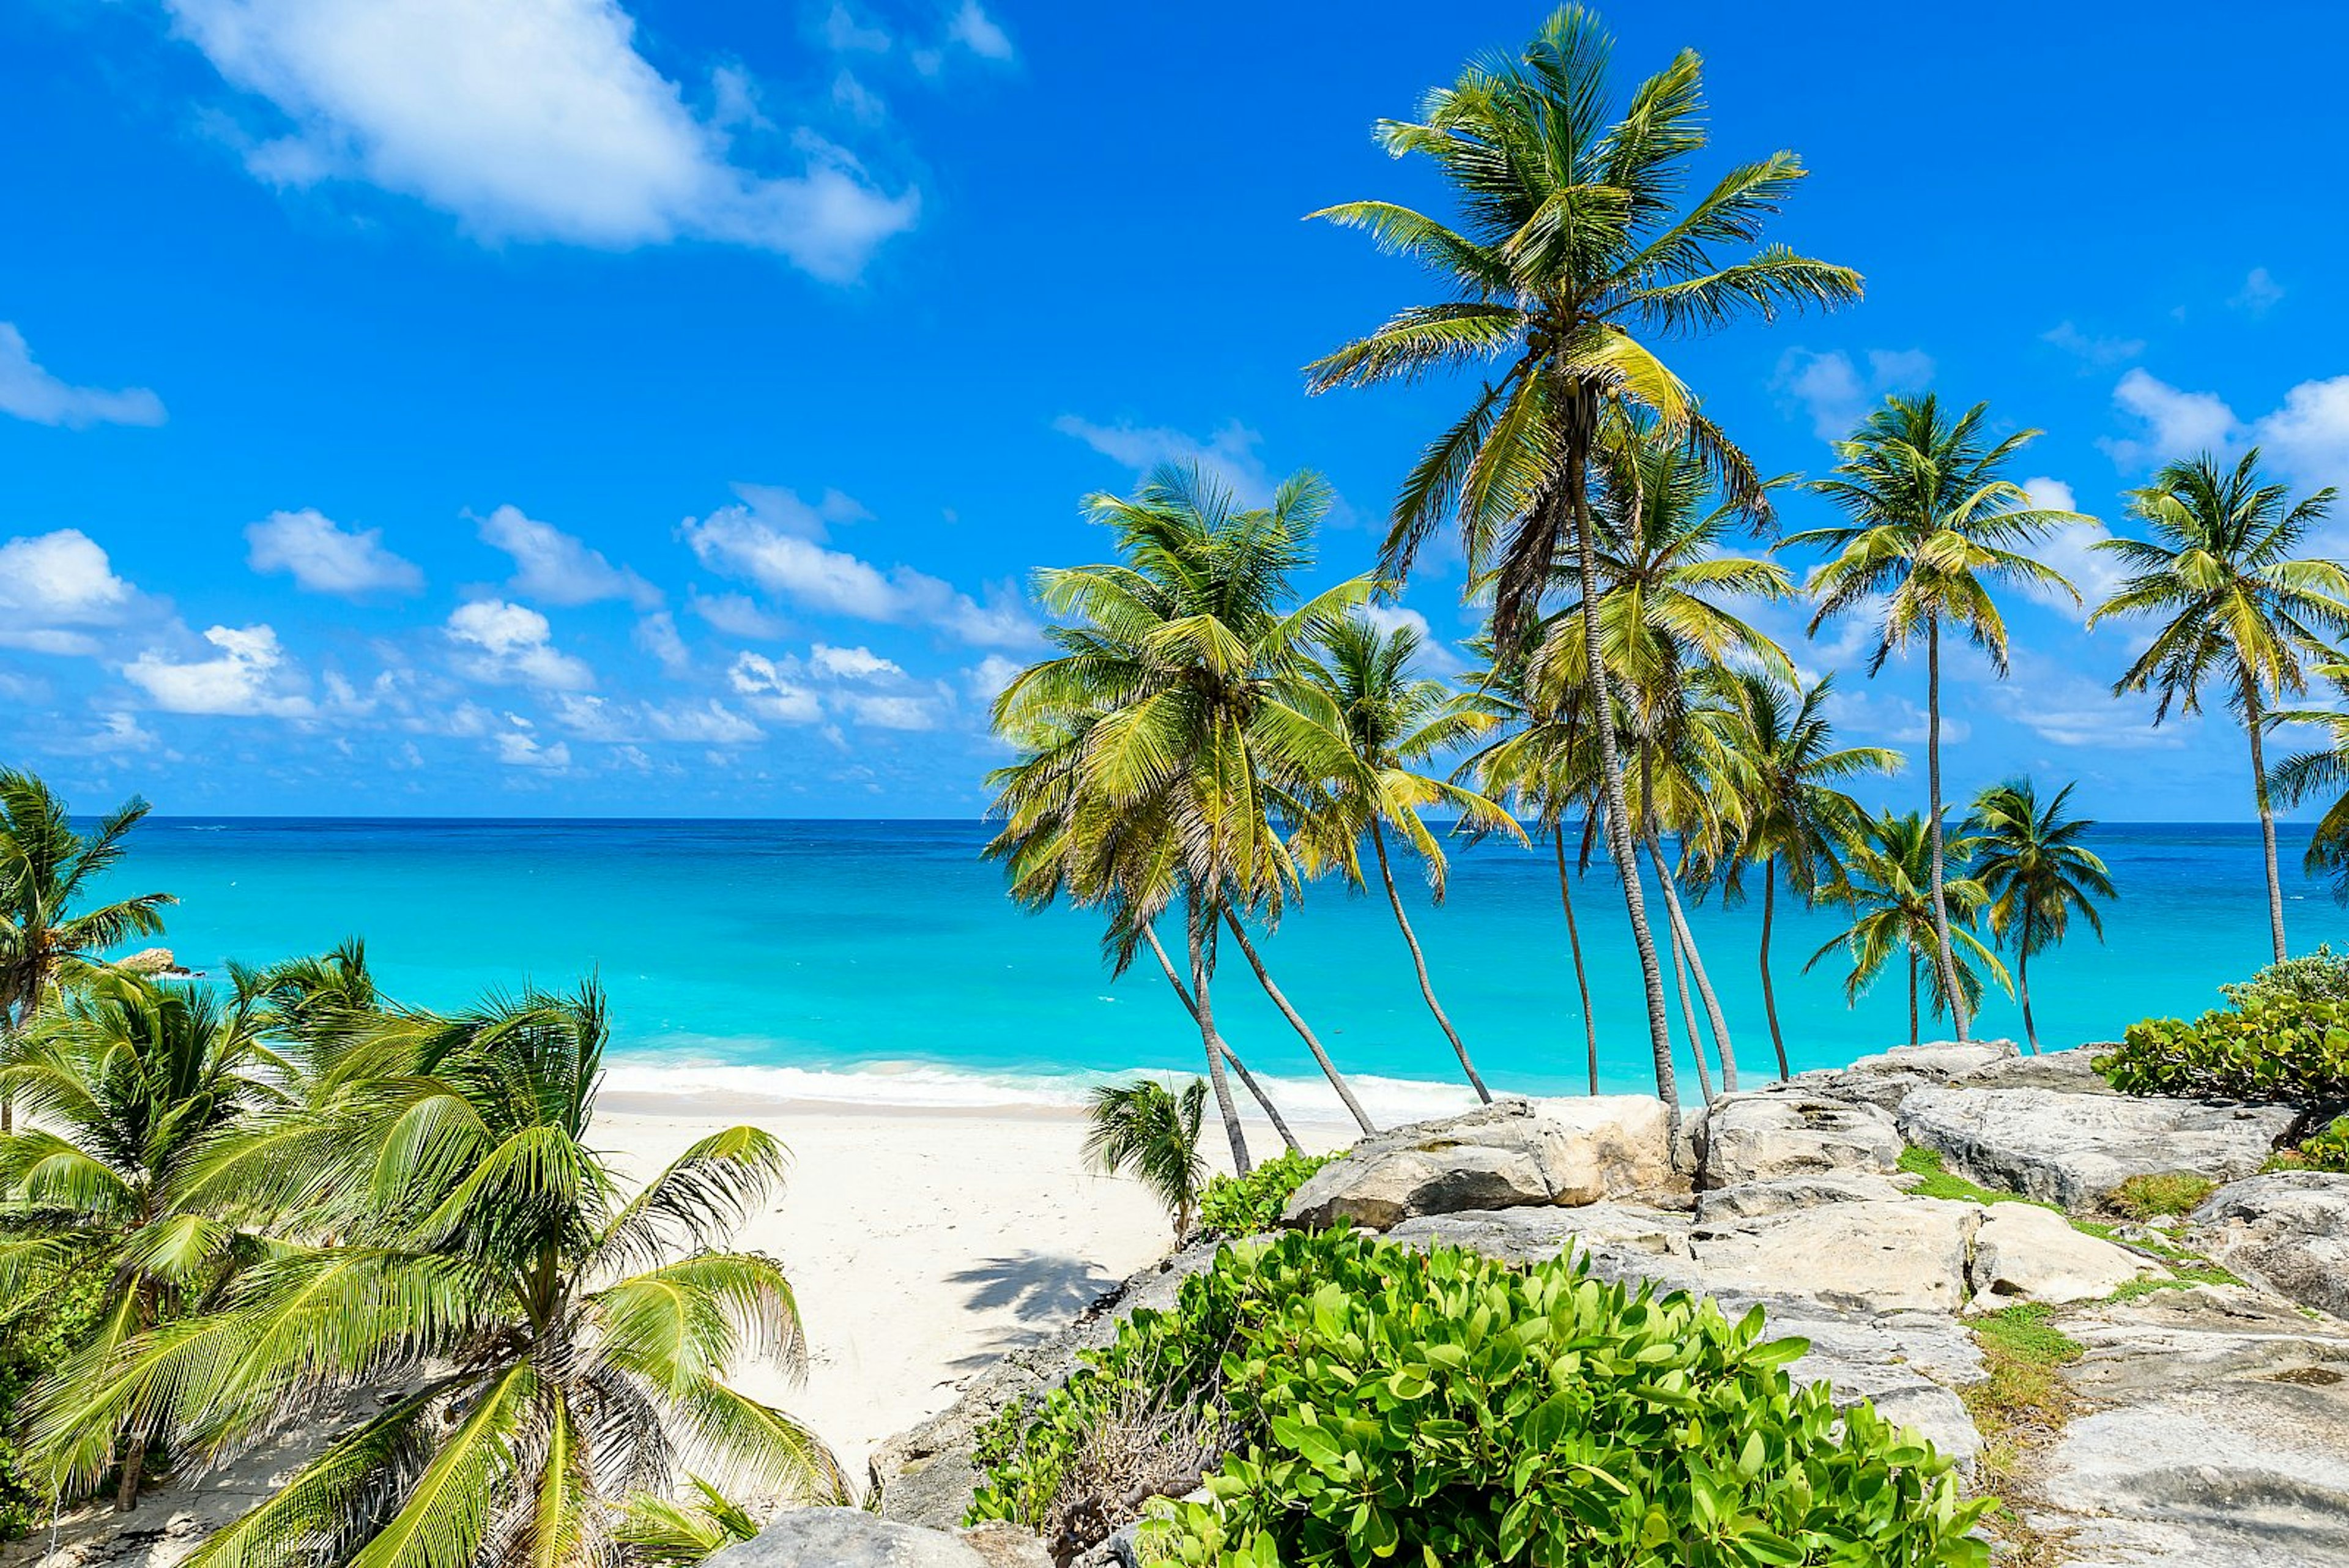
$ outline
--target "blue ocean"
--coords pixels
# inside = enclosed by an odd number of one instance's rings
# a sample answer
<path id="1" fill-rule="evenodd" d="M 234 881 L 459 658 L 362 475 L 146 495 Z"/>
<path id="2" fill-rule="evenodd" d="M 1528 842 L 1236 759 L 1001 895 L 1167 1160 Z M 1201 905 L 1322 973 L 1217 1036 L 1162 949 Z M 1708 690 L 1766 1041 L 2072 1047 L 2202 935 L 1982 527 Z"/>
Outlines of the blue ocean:
<path id="1" fill-rule="evenodd" d="M 141 826 L 110 888 L 176 893 L 164 940 L 184 965 L 217 973 L 232 959 L 257 964 L 362 935 L 379 979 L 401 1001 L 451 1008 L 491 990 L 600 978 L 614 1005 L 616 1088 L 960 1105 L 1070 1098 L 1106 1074 L 1196 1065 L 1196 1033 L 1153 964 L 1113 979 L 1099 956 L 1097 918 L 1081 909 L 1026 913 L 1006 899 L 979 822 L 157 819 Z M 2267 956 L 2257 828 L 2249 826 L 2114 825 L 2095 840 L 2119 888 L 2102 945 L 2085 929 L 2032 967 L 2036 1018 L 2047 1046 L 2110 1039 L 2147 1014 L 2190 1014 L 2218 1003 L 2217 984 L 2251 973 Z M 1440 996 L 1489 1082 L 1538 1095 L 1582 1090 L 1584 1040 L 1552 859 L 1490 841 L 1454 846 L 1449 896 L 1436 908 L 1414 884 L 1408 896 Z M 1424 1010 L 1385 899 L 1312 887 L 1260 947 L 1277 979 L 1385 1117 L 1459 1098 L 1449 1046 Z M 1798 909 L 1782 897 L 1773 947 L 1780 1015 L 1795 1069 L 1838 1064 L 1907 1039 L 1906 982 L 1897 968 L 1849 1006 L 1839 950 L 1805 974 L 1805 961 L 1842 929 L 1836 911 Z M 1609 1088 L 1651 1088 L 1639 973 L 1616 886 L 1595 871 L 1575 888 Z M 1759 902 L 1698 909 L 1692 919 L 1749 1077 L 1772 1062 L 1756 967 Z M 1310 1060 L 1227 942 L 1216 992 L 1223 1029 L 1258 1075 L 1287 1080 L 1307 1115 L 1319 1106 Z M 2299 875 L 2305 829 L 2285 830 L 2289 926 L 2295 952 L 2344 934 L 2328 888 Z M 2022 1035 L 2013 1002 L 1993 996 L 1980 1033 Z"/>

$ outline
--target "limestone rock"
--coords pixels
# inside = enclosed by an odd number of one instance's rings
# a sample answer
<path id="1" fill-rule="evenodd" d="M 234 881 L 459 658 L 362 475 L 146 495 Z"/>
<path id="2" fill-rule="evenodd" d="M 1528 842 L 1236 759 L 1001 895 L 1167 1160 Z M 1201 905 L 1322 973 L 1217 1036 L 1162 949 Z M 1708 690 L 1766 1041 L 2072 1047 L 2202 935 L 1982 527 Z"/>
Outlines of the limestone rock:
<path id="1" fill-rule="evenodd" d="M 2233 1272 L 2297 1302 L 2340 1318 L 2349 1318 L 2349 1175 L 2292 1170 L 2254 1177 L 2230 1184 L 2211 1196 L 2191 1217 L 2190 1240 Z"/>
<path id="2" fill-rule="evenodd" d="M 1909 1142 L 1938 1150 L 1952 1170 L 1984 1185 L 2002 1187 L 2073 1210 L 2094 1209 L 2117 1186 L 2133 1175 L 2187 1169 L 2225 1182 L 2254 1174 L 2292 1125 L 2289 1108 L 2164 1098 L 2077 1094 L 2040 1087 L 1988 1087 L 1970 1085 L 1920 1087 L 1903 1100 L 1897 1125 Z"/>
<path id="3" fill-rule="evenodd" d="M 1381 1231 L 1418 1215 L 1528 1206 L 1588 1204 L 1607 1197 L 1612 1189 L 1610 1171 L 1624 1169 L 1638 1136 L 1619 1120 L 1602 1122 L 1604 1136 L 1541 1115 L 1526 1101 L 1507 1099 L 1464 1116 L 1407 1126 L 1365 1138 L 1341 1158 L 1319 1169 L 1297 1190 L 1282 1220 L 1291 1229 L 1327 1226 L 1341 1220 Z M 1658 1146 L 1663 1134 L 1661 1116 L 1656 1122 Z"/>
<path id="4" fill-rule="evenodd" d="M 1877 1106 L 1782 1089 L 1722 1096 L 1700 1117 L 1692 1119 L 1692 1137 L 1699 1161 L 1698 1187 L 1708 1189 L 1785 1178 L 1842 1172 L 1882 1173 L 1896 1169 L 1902 1145 L 1892 1116 Z"/>
<path id="5" fill-rule="evenodd" d="M 1805 1074 L 1797 1082 L 1811 1092 L 1873 1106 L 1895 1113 L 1909 1093 L 1920 1086 L 1963 1081 L 2014 1058 L 2018 1051 L 2011 1040 L 1966 1043 L 1940 1042 L 1899 1046 L 1856 1060 L 1846 1068 Z"/>
<path id="6" fill-rule="evenodd" d="M 1837 1307 L 1874 1312 L 1916 1311 L 1954 1313 L 1968 1298 L 1967 1262 L 1981 1211 L 1973 1206 L 1919 1199 L 1842 1202 L 1718 1229 L 1700 1225 L 1692 1234 L 1692 1248 L 1702 1286 L 1711 1292 L 1743 1291 L 1807 1296 Z"/>
<path id="7" fill-rule="evenodd" d="M 887 1520 L 854 1508 L 816 1508 L 782 1511 L 755 1538 L 724 1549 L 708 1559 L 708 1568 L 1028 1568 L 1018 1558 L 985 1555 L 971 1543 L 953 1534 Z M 1050 1563 L 1040 1544 L 1030 1563 Z"/>
<path id="8" fill-rule="evenodd" d="M 2010 1202 L 1988 1206 L 1975 1235 L 1973 1259 L 1968 1273 L 1976 1310 L 1993 1310 L 2026 1301 L 2064 1304 L 2102 1299 L 2135 1278 L 2163 1272 L 2158 1265 L 2128 1250 L 2075 1230 L 2062 1215 L 2033 1204 Z"/>
<path id="9" fill-rule="evenodd" d="M 1671 1164 L 1671 1114 L 1661 1100 L 1651 1094 L 1545 1098 L 1532 1102 L 1539 1116 L 1588 1143 L 1609 1197 L 1663 1191 L 1676 1184 Z"/>
<path id="10" fill-rule="evenodd" d="M 1714 1222 L 1741 1218 L 1756 1218 L 1834 1203 L 1863 1200 L 1897 1201 L 1905 1194 L 1883 1176 L 1835 1173 L 1785 1178 L 1709 1189 L 1695 1196 L 1695 1214 L 1700 1221 Z"/>

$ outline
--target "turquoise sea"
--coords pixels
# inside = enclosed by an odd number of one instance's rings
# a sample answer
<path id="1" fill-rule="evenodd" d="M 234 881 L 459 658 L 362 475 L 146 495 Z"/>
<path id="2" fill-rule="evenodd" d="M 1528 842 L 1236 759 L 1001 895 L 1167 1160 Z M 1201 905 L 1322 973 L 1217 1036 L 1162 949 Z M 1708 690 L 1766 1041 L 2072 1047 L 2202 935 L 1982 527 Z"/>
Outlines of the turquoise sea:
<path id="1" fill-rule="evenodd" d="M 978 822 L 246 820 L 150 819 L 111 885 L 176 893 L 165 941 L 192 968 L 264 961 L 363 934 L 380 979 L 402 1000 L 449 1007 L 492 988 L 600 976 L 615 1004 L 615 1087 L 962 1104 L 1067 1097 L 1098 1076 L 1136 1067 L 1192 1069 L 1196 1036 L 1154 965 L 1112 981 L 1098 958 L 1096 920 L 1081 909 L 1025 914 L 1005 899 Z M 2121 890 L 2101 946 L 2085 930 L 2033 968 L 2041 1038 L 2050 1046 L 2107 1039 L 2147 1013 L 2190 1013 L 2217 1003 L 2216 985 L 2258 968 L 2268 946 L 2256 828 L 2248 826 L 2112 825 L 2096 840 Z M 1449 898 L 1435 909 L 1414 887 L 1414 917 L 1442 998 L 1489 1081 L 1522 1093 L 1578 1093 L 1584 1047 L 1552 861 L 1544 855 L 1492 843 L 1455 846 Z M 1384 1116 L 1452 1099 L 1450 1050 L 1423 1008 L 1385 900 L 1314 888 L 1262 948 L 1277 977 Z M 1896 973 L 1847 1009 L 1838 953 L 1805 976 L 1802 964 L 1840 925 L 1781 901 L 1775 947 L 1780 1011 L 1795 1068 L 1837 1064 L 1907 1038 L 1906 992 Z M 1595 872 L 1577 888 L 1609 1087 L 1638 1090 L 1650 1077 L 1638 971 L 1613 880 Z M 1771 1061 L 1754 960 L 1759 903 L 1700 909 L 1692 919 L 1749 1075 Z M 1252 1067 L 1288 1080 L 1312 1075 L 1309 1061 L 1229 946 L 1216 989 L 1219 1020 Z M 2305 830 L 2285 830 L 2293 950 L 2344 937 L 2343 911 L 2297 868 Z M 2019 1012 L 2002 996 L 1987 1007 L 1982 1032 L 2021 1034 Z"/>

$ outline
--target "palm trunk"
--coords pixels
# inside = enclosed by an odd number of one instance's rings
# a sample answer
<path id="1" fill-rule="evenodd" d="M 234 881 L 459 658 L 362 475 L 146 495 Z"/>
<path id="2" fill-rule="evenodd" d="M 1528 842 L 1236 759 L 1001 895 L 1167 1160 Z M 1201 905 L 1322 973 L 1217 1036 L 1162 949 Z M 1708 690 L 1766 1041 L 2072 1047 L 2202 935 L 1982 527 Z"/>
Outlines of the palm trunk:
<path id="1" fill-rule="evenodd" d="M 1578 393 L 1570 411 L 1564 490 L 1576 535 L 1578 576 L 1589 694 L 1599 747 L 1605 799 L 1604 831 L 1619 877 L 1640 966 L 1659 1096 L 1668 1108 L 1669 1127 L 1676 1146 L 1681 1118 L 1674 1074 L 1669 1017 L 1661 971 L 1649 922 L 1627 809 L 1622 765 L 1615 737 L 1610 691 L 1598 613 L 1599 570 L 1588 505 L 1586 465 L 1595 415 L 1588 394 Z"/>
<path id="2" fill-rule="evenodd" d="M 134 1508 L 140 1490 L 148 1442 L 144 1435 L 129 1438 L 121 1463 L 120 1473 L 114 1505 L 117 1512 L 127 1512 Z"/>
<path id="3" fill-rule="evenodd" d="M 1969 1039 L 1969 1019 L 1958 982 L 1944 890 L 1943 838 L 1940 750 L 1939 634 L 1938 614 L 1928 619 L 1928 639 L 1930 862 L 1930 898 L 1937 950 L 1936 961 L 1958 1042 L 1964 1043 Z"/>
<path id="4" fill-rule="evenodd" d="M 1698 1031 L 1696 1011 L 1692 1003 L 1684 962 L 1683 940 L 1679 926 L 1675 923 L 1669 928 L 1672 968 L 1687 1037 L 1696 1066 L 1702 1100 L 1710 1106 L 1714 1097 L 1712 1082 Z"/>
<path id="5" fill-rule="evenodd" d="M 1474 1066 L 1466 1048 L 1446 1016 L 1433 992 L 1423 955 L 1408 919 L 1392 875 L 1381 826 L 1374 816 L 1370 826 L 1375 855 L 1391 907 L 1411 954 L 1422 995 L 1454 1051 L 1464 1073 L 1483 1104 L 1492 1104 L 1492 1096 Z"/>
<path id="6" fill-rule="evenodd" d="M 2017 953 L 2018 987 L 2028 1046 L 2032 1055 L 2040 1054 L 2032 1011 L 2028 982 L 2029 926 L 2027 916 L 2023 932 L 2024 940 Z"/>
<path id="7" fill-rule="evenodd" d="M 1252 1169 L 1249 1151 L 1224 1067 L 1224 1051 L 1213 1020 L 1210 989 L 1215 929 L 1211 921 L 1194 920 L 1190 941 L 1195 1010 L 1206 1054 L 1213 1094 L 1226 1131 L 1236 1174 L 1244 1177 Z"/>
<path id="8" fill-rule="evenodd" d="M 1721 1064 L 1723 1093 L 1736 1093 L 1737 1081 L 1735 1060 L 1726 1020 L 1703 965 L 1678 894 L 1676 880 L 1651 826 L 1647 840 L 1650 857 L 1657 870 L 1670 920 L 1704 1005 L 1709 1032 Z"/>
<path id="9" fill-rule="evenodd" d="M 2276 962 L 2283 962 L 2287 954 L 2276 836 L 2268 778 L 2264 765 L 2260 695 L 2255 682 L 2246 676 L 2243 695 L 2251 762 L 2254 770 L 2255 797 L 2261 831 L 2273 957 Z"/>
<path id="10" fill-rule="evenodd" d="M 1770 962 L 1770 949 L 1775 905 L 1775 870 L 1776 857 L 1773 855 L 1764 860 L 1764 884 L 1760 931 L 1759 961 L 1761 986 L 1766 1016 L 1782 1083 L 1790 1079 L 1790 1068 L 1778 1016 L 1775 1010 Z"/>
<path id="11" fill-rule="evenodd" d="M 1570 892 L 1570 880 L 1563 841 L 1562 821 L 1554 825 L 1553 831 L 1558 870 L 1561 898 L 1586 1029 L 1589 1094 L 1599 1095 L 1599 1045 L 1583 951 L 1579 943 L 1578 925 Z"/>
<path id="12" fill-rule="evenodd" d="M 1909 1044 L 1913 1046 L 1920 1042 L 1919 998 L 1919 956 L 1912 947 L 1908 953 L 1908 983 L 1910 1033 Z"/>
<path id="13" fill-rule="evenodd" d="M 1218 1035 L 1216 1044 L 1223 1058 L 1259 1106 L 1289 1151 L 1302 1153 L 1301 1147 L 1276 1106 L 1242 1061 Z M 1188 988 L 1184 984 L 1151 926 L 1144 924 L 1143 933 L 1167 980 L 1188 1012 L 1197 1023 L 1200 1014 Z"/>
<path id="14" fill-rule="evenodd" d="M 1374 1135 L 1378 1130 L 1361 1107 L 1342 1075 L 1339 1072 L 1311 1030 L 1272 980 L 1260 957 L 1234 912 L 1226 908 L 1222 914 L 1265 992 L 1303 1040 L 1343 1104 L 1365 1136 Z"/>

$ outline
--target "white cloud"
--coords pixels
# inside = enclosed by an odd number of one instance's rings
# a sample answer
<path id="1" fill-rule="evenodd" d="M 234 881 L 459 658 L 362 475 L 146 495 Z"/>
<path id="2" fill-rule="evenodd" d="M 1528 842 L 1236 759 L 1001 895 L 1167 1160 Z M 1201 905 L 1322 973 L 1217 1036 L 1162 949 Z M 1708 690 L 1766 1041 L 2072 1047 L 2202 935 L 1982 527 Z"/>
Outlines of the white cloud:
<path id="1" fill-rule="evenodd" d="M 305 718 L 316 715 L 316 705 L 290 685 L 294 675 L 273 628 L 263 623 L 243 628 L 213 626 L 202 637 L 221 652 L 214 658 L 181 662 L 150 650 L 124 667 L 123 676 L 148 694 L 157 707 L 169 711 L 196 714 Z"/>
<path id="2" fill-rule="evenodd" d="M 1001 27 L 986 13 L 976 0 L 964 0 L 949 23 L 949 38 L 980 57 L 999 62 L 1009 62 L 1016 55 L 1012 44 Z"/>
<path id="3" fill-rule="evenodd" d="M 1014 647 L 1032 643 L 1038 632 L 1025 607 L 1009 587 L 997 590 L 982 604 L 938 578 L 901 565 L 885 570 L 854 555 L 822 545 L 823 513 L 787 493 L 740 486 L 749 504 L 727 506 L 700 520 L 688 519 L 680 531 L 705 568 L 749 581 L 764 591 L 810 611 L 837 614 L 880 623 L 924 626 L 976 647 Z"/>
<path id="4" fill-rule="evenodd" d="M 854 722 L 868 727 L 905 732 L 926 732 L 938 727 L 940 705 L 930 697 L 856 693 L 845 697 L 841 704 Z"/>
<path id="5" fill-rule="evenodd" d="M 2124 469 L 2138 468 L 2178 458 L 2226 450 L 2238 426 L 2235 415 L 2223 400 L 2212 393 L 2183 391 L 2137 368 L 2125 372 L 2115 388 L 2115 404 L 2139 422 L 2144 431 L 2142 438 L 2104 439 L 2097 443 Z"/>
<path id="6" fill-rule="evenodd" d="M 2144 339 L 2100 337 L 2085 333 L 2068 318 L 2041 336 L 2042 339 L 2083 361 L 2083 369 L 2106 368 L 2135 358 L 2143 353 L 2147 346 Z"/>
<path id="7" fill-rule="evenodd" d="M 105 550 L 79 530 L 67 528 L 43 535 L 14 538 L 0 547 L 0 645 L 45 653 L 85 655 L 97 651 L 95 640 L 67 628 L 108 624 L 119 620 L 135 597 L 131 587 L 114 573 Z"/>
<path id="8" fill-rule="evenodd" d="M 1890 394 L 1922 391 L 1930 382 L 1935 362 L 1921 350 L 1869 350 L 1864 371 L 1842 350 L 1821 353 L 1797 348 L 1787 349 L 1779 361 L 1771 384 L 1785 402 L 1806 411 L 1817 437 L 1830 441 L 1847 439 L 1873 409 Z"/>
<path id="9" fill-rule="evenodd" d="M 734 593 L 706 595 L 696 589 L 688 592 L 688 608 L 716 629 L 739 637 L 772 640 L 787 636 L 792 628 L 787 621 L 764 610 L 747 596 Z"/>
<path id="10" fill-rule="evenodd" d="M 1268 504 L 1278 484 L 1257 450 L 1263 441 L 1259 432 L 1236 421 L 1226 422 L 1204 440 L 1170 427 L 1141 427 L 1126 421 L 1103 426 L 1071 413 L 1057 417 L 1052 427 L 1140 475 L 1164 462 L 1195 463 L 1228 484 L 1238 500 L 1250 506 Z"/>
<path id="11" fill-rule="evenodd" d="M 2192 721 L 2177 719 L 2157 730 L 2152 724 L 2152 700 L 2137 696 L 2116 697 L 2106 684 L 2017 648 L 2007 680 L 1991 686 L 1990 696 L 2013 720 L 2052 744 L 2108 750 L 2171 750 L 2186 747 Z"/>
<path id="12" fill-rule="evenodd" d="M 843 680 L 866 681 L 902 680 L 905 673 L 900 666 L 862 646 L 843 649 L 817 643 L 811 650 L 807 667 L 816 674 Z"/>
<path id="13" fill-rule="evenodd" d="M 567 743 L 558 741 L 550 745 L 542 743 L 533 733 L 530 722 L 519 715 L 510 713 L 505 716 L 511 727 L 497 732 L 492 737 L 493 749 L 498 761 L 504 765 L 557 771 L 568 768 L 572 760 Z"/>
<path id="14" fill-rule="evenodd" d="M 632 570 L 613 566 L 602 554 L 549 524 L 531 518 L 511 504 L 498 506 L 488 517 L 477 520 L 481 541 L 512 557 L 517 570 L 507 585 L 514 592 L 560 606 L 574 606 L 611 599 L 624 599 L 643 610 L 660 604 L 661 593 Z"/>
<path id="15" fill-rule="evenodd" d="M 36 423 L 79 429 L 107 423 L 152 427 L 164 423 L 166 413 L 160 397 L 144 388 L 111 390 L 66 384 L 34 360 L 26 340 L 15 325 L 0 321 L 0 412 Z"/>
<path id="16" fill-rule="evenodd" d="M 894 39 L 886 30 L 862 19 L 844 4 L 835 3 L 829 11 L 823 27 L 824 42 L 835 52 L 886 53 L 893 47 Z"/>
<path id="17" fill-rule="evenodd" d="M 2230 306 L 2256 317 L 2264 316 L 2283 297 L 2286 292 L 2263 265 L 2251 269 L 2240 291 L 2229 300 Z"/>
<path id="18" fill-rule="evenodd" d="M 1391 636 L 1397 629 L 1409 628 L 1420 639 L 1419 661 L 1424 673 L 1453 674 L 1464 670 L 1466 664 L 1452 642 L 1436 635 L 1423 613 L 1401 604 L 1374 601 L 1360 607 L 1356 612 Z"/>
<path id="19" fill-rule="evenodd" d="M 582 738 L 611 742 L 651 740 L 728 745 L 747 743 L 762 738 L 762 732 L 752 722 L 714 699 L 674 704 L 620 704 L 595 696 L 567 694 L 557 700 L 558 722 Z"/>
<path id="20" fill-rule="evenodd" d="M 244 529 L 249 546 L 248 564 L 258 572 L 287 572 L 303 590 L 351 597 L 375 592 L 410 593 L 422 589 L 425 580 L 419 566 L 382 547 L 380 530 L 347 531 L 313 508 L 294 512 L 279 511 Z"/>
<path id="21" fill-rule="evenodd" d="M 555 691 L 580 691 L 595 685 L 594 672 L 585 661 L 552 647 L 550 623 L 543 614 L 527 607 L 492 598 L 466 603 L 450 616 L 446 629 L 450 639 L 471 652 L 463 661 L 464 671 L 474 679 L 494 682 L 518 681 Z"/>
<path id="22" fill-rule="evenodd" d="M 740 654 L 729 672 L 730 684 L 757 713 L 778 722 L 802 724 L 816 722 L 823 718 L 823 701 L 815 691 L 796 680 L 801 671 L 798 661 L 789 656 L 778 660 L 750 650 Z"/>
<path id="23" fill-rule="evenodd" d="M 966 689 L 974 701 L 982 705 L 990 705 L 1020 672 L 1024 667 L 1018 661 L 998 654 L 989 654 L 963 672 Z"/>
<path id="24" fill-rule="evenodd" d="M 2326 379 L 2303 382 L 2289 389 L 2281 407 L 2253 422 L 2249 440 L 2261 447 L 2264 457 L 2287 477 L 2304 486 L 2335 485 L 2349 493 L 2349 374 Z"/>
<path id="25" fill-rule="evenodd" d="M 2060 527 L 2033 549 L 2037 559 L 2062 573 L 2079 592 L 2080 603 L 2053 587 L 2031 584 L 2024 592 L 2050 608 L 2082 621 L 2116 590 L 2126 574 L 2108 554 L 2094 547 L 2112 536 L 2110 529 L 2098 520 Z M 2036 509 L 2072 512 L 2078 511 L 2075 491 L 2067 483 L 2045 476 L 2034 476 L 2023 482 L 2032 505 Z"/>
<path id="26" fill-rule="evenodd" d="M 660 610 L 642 618 L 635 628 L 634 639 L 638 648 L 652 655 L 671 675 L 682 673 L 691 667 L 691 658 L 670 612 Z"/>
<path id="27" fill-rule="evenodd" d="M 888 193 L 843 150 L 804 130 L 789 138 L 791 166 L 777 172 L 747 166 L 720 125 L 695 119 L 679 90 L 636 49 L 634 20 L 616 0 L 166 0 L 180 34 L 202 50 L 229 84 L 269 100 L 292 128 L 246 149 L 247 166 L 264 182 L 296 187 L 354 179 L 423 201 L 485 240 L 551 240 L 619 249 L 688 237 L 774 251 L 818 278 L 853 280 L 878 244 L 915 224 L 918 192 Z"/>

